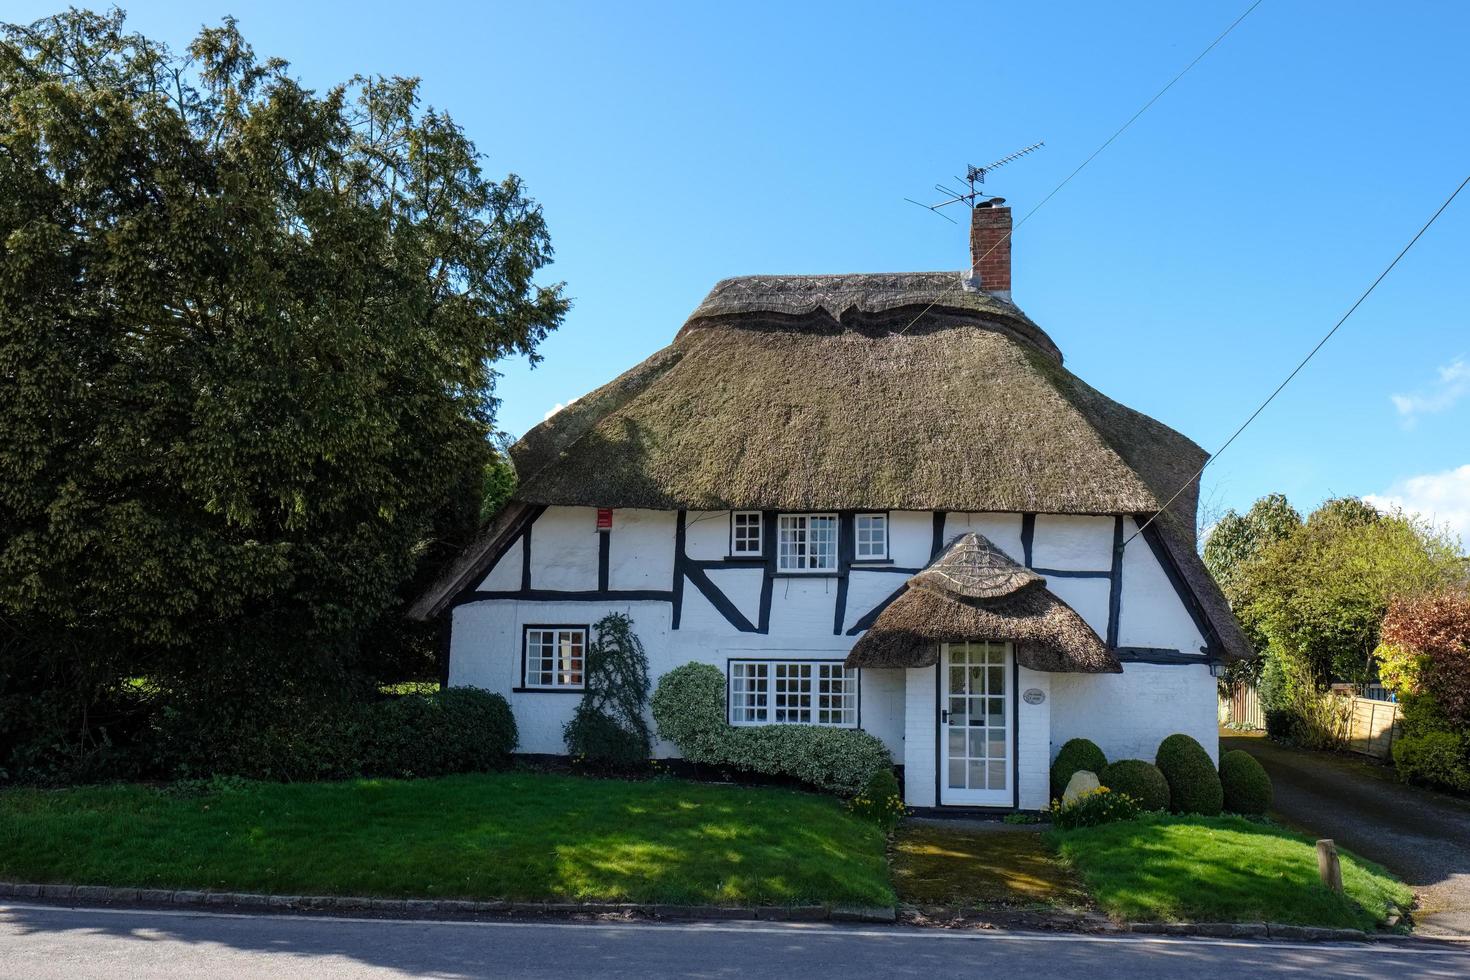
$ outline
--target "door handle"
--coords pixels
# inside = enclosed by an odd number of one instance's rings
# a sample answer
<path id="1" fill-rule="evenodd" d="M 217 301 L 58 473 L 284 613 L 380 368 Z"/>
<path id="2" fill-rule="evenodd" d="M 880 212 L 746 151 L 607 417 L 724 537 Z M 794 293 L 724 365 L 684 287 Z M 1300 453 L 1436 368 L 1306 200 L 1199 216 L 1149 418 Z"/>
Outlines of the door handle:
<path id="1" fill-rule="evenodd" d="M 945 709 L 941 709 L 940 714 L 940 719 L 941 723 L 948 723 L 949 712 Z"/>

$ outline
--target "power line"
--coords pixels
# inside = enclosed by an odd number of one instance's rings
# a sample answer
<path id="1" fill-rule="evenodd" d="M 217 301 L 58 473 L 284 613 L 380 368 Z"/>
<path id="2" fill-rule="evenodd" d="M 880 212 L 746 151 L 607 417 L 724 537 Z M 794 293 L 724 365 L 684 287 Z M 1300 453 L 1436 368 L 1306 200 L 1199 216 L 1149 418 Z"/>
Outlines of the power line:
<path id="1" fill-rule="evenodd" d="M 1012 228 L 981 255 L 973 258 L 967 274 L 963 279 L 973 278 L 976 267 L 993 251 L 1012 237 L 1016 229 L 1020 228 L 1122 134 L 1218 45 L 1248 16 L 1264 1 L 1254 0 L 1233 22 L 1110 136 L 1065 178 L 1022 217 Z M 898 333 L 902 335 L 940 302 L 961 286 L 961 282 L 956 282 L 932 301 Z"/>
<path id="2" fill-rule="evenodd" d="M 1272 392 L 1203 465 L 1164 503 L 1162 507 L 1122 544 L 1124 548 L 1158 518 L 1189 487 L 1197 481 L 1210 463 L 1214 462 L 1304 368 L 1308 363 L 1389 274 L 1470 182 L 1468 174 L 1411 239 L 1343 315 Z"/>

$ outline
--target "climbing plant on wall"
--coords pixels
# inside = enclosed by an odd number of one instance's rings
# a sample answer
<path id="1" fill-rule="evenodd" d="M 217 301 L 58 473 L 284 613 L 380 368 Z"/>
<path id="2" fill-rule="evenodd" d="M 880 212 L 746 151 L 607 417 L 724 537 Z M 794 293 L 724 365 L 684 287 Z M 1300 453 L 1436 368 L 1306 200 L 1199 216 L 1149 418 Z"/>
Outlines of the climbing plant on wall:
<path id="1" fill-rule="evenodd" d="M 570 754 L 575 760 L 603 768 L 624 769 L 639 767 L 648 762 L 651 750 L 649 729 L 644 713 L 650 689 L 647 656 L 628 616 L 614 612 L 594 625 L 595 638 L 588 649 L 584 674 L 585 692 L 574 716 L 564 729 L 564 738 Z"/>

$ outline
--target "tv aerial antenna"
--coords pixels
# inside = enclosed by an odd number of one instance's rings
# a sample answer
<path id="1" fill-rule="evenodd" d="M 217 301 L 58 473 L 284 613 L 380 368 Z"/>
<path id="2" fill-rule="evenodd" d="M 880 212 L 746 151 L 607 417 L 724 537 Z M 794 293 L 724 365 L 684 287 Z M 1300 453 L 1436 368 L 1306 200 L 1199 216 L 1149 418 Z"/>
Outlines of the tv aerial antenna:
<path id="1" fill-rule="evenodd" d="M 1037 150 L 1044 146 L 1044 140 L 1009 154 L 983 167 L 967 166 L 965 178 L 954 177 L 959 184 L 968 186 L 968 190 L 958 190 L 936 182 L 934 189 L 948 197 L 930 206 L 909 198 L 905 200 L 939 215 L 952 223 L 957 223 L 940 209 L 952 204 L 963 202 L 972 208 L 993 206 L 1004 202 L 1004 198 L 992 197 L 977 203 L 984 194 L 982 188 L 988 173 Z"/>

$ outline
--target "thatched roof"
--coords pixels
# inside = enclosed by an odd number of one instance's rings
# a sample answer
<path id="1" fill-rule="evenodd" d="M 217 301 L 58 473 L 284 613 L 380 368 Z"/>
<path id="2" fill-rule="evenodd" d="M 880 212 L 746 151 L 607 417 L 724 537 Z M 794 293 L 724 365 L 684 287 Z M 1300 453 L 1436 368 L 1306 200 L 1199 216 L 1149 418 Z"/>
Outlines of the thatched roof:
<path id="1" fill-rule="evenodd" d="M 1063 368 L 1061 353 L 1045 332 L 1009 301 L 959 288 L 956 272 L 871 275 L 742 277 L 719 282 L 667 347 L 528 432 L 510 451 L 520 480 L 515 499 L 525 504 L 667 509 L 873 509 L 1151 515 L 1207 458 L 1202 449 L 1166 426 L 1105 397 Z M 1246 656 L 1250 650 L 1194 549 L 1194 487 L 1173 504 L 1173 520 L 1159 522 L 1225 653 Z M 447 584 L 431 590 L 413 610 L 431 616 L 448 602 Z M 463 578 L 474 561 L 446 576 Z"/>
<path id="2" fill-rule="evenodd" d="M 931 564 L 911 578 L 908 584 L 950 594 L 965 599 L 993 599 L 1012 594 L 1024 586 L 1046 582 L 1043 578 L 1012 559 L 981 534 L 970 532 L 957 537 Z"/>
<path id="3" fill-rule="evenodd" d="M 528 503 L 668 509 L 891 509 L 1111 514 L 1153 511 L 1162 501 L 1148 481 L 1124 456 L 1114 441 L 1138 447 L 1138 455 L 1203 460 L 1200 448 L 1162 426 L 1103 397 L 1066 372 L 1052 342 L 1015 307 L 981 294 L 943 290 L 934 273 L 914 276 L 770 277 L 722 282 L 666 349 L 532 429 L 511 451 L 521 482 L 516 496 Z M 774 284 L 764 312 L 755 310 L 761 284 Z M 857 303 L 870 279 L 875 293 Z"/>
<path id="4" fill-rule="evenodd" d="M 956 538 L 930 566 L 907 581 L 907 590 L 889 605 L 853 647 L 846 660 L 847 666 L 895 668 L 932 666 L 938 662 L 939 645 L 948 642 L 983 641 L 1012 642 L 1018 663 L 1036 670 L 1060 672 L 1121 672 L 1121 664 L 1083 618 L 1045 587 L 1045 580 L 1022 567 L 981 535 L 969 533 Z"/>

